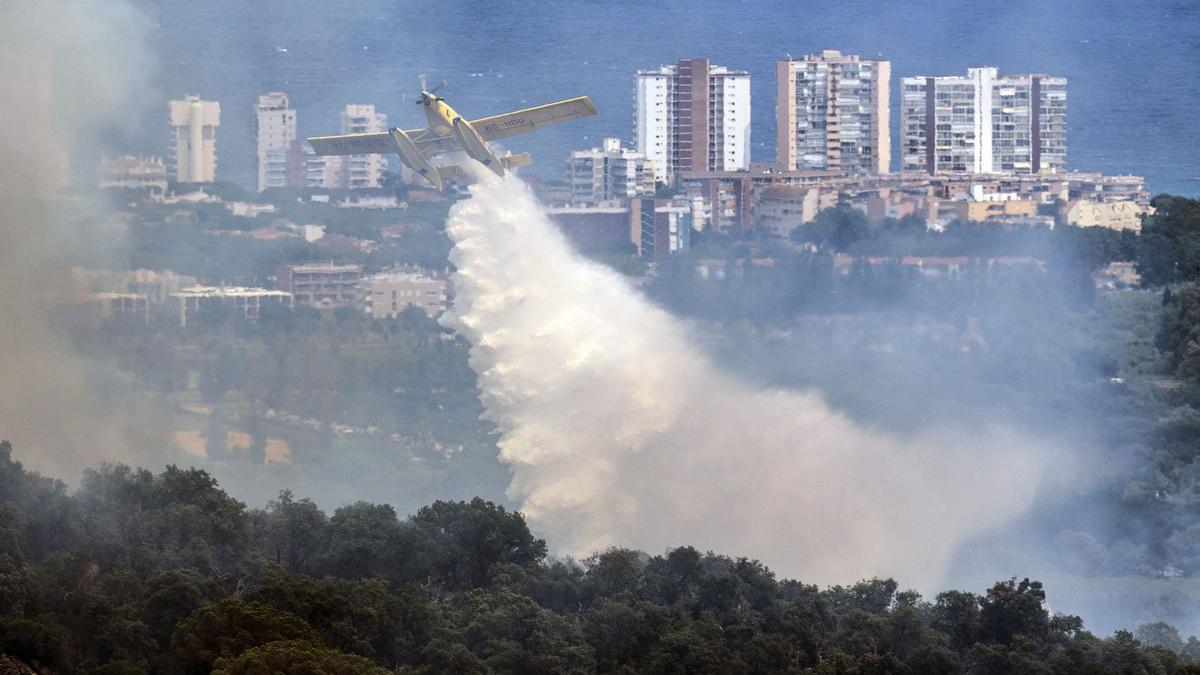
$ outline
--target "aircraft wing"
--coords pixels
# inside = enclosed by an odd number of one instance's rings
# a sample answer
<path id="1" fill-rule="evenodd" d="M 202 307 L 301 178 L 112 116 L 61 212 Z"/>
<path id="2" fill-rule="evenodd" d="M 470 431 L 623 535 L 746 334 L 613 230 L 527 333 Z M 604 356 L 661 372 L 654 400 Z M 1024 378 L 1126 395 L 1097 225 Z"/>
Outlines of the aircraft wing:
<path id="1" fill-rule="evenodd" d="M 389 154 L 398 152 L 388 132 L 377 132 L 311 137 L 307 138 L 317 155 L 349 155 L 372 154 Z M 455 148 L 456 144 L 451 137 L 437 137 L 427 133 L 428 129 L 407 130 L 405 132 L 417 147 L 427 154 L 436 154 Z"/>
<path id="2" fill-rule="evenodd" d="M 307 138 L 317 155 L 387 154 L 395 151 L 392 139 L 387 132 L 365 133 L 311 137 Z"/>
<path id="3" fill-rule="evenodd" d="M 531 132 L 540 128 L 567 121 L 596 114 L 596 110 L 587 95 L 566 100 L 479 119 L 470 123 L 479 133 L 486 142 Z"/>

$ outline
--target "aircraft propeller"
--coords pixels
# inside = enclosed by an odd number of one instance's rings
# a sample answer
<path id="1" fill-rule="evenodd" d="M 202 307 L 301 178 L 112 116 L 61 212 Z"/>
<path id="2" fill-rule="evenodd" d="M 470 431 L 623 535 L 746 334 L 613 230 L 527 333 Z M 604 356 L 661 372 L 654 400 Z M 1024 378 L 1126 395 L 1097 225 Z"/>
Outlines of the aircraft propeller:
<path id="1" fill-rule="evenodd" d="M 436 100 L 442 100 L 438 97 L 433 95 L 445 85 L 445 81 L 441 80 L 431 88 L 428 88 L 427 73 L 420 73 L 419 78 L 421 93 L 419 97 L 415 102 L 419 105 L 428 105 Z"/>

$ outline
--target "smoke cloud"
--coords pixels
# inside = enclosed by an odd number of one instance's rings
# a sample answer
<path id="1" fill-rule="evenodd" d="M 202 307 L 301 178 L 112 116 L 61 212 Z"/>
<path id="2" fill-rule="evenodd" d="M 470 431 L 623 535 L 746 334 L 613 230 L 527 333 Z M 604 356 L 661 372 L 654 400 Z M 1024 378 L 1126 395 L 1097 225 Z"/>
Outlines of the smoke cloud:
<path id="1" fill-rule="evenodd" d="M 755 389 L 720 371 L 691 343 L 685 324 L 645 300 L 616 273 L 575 255 L 522 183 L 511 176 L 504 180 L 485 178 L 452 210 L 447 229 L 453 241 L 455 305 L 442 321 L 471 340 L 470 364 L 477 373 L 486 417 L 498 427 L 501 456 L 515 470 L 509 493 L 537 529 L 565 553 L 584 554 L 616 544 L 653 551 L 684 544 L 758 557 L 781 573 L 822 584 L 877 575 L 893 575 L 915 585 L 937 583 L 955 549 L 967 539 L 1009 523 L 1032 503 L 1051 453 L 994 429 L 965 436 L 933 431 L 896 439 L 856 425 L 813 392 Z"/>
<path id="2" fill-rule="evenodd" d="M 138 443 L 128 443 L 145 423 L 134 410 L 114 409 L 115 403 L 94 394 L 88 371 L 50 319 L 55 307 L 70 297 L 68 269 L 72 256 L 94 233 L 80 239 L 80 232 L 64 225 L 63 206 L 85 213 L 95 227 L 102 227 L 106 205 L 87 201 L 50 201 L 72 175 L 87 176 L 108 134 L 135 124 L 138 116 L 129 112 L 151 73 L 149 52 L 143 47 L 147 23 L 138 12 L 122 2 L 95 3 L 72 0 L 16 0 L 0 7 L 0 172 L 0 437 L 13 441 L 19 458 L 35 469 L 67 476 Z M 119 229 L 105 231 L 110 242 L 121 237 Z"/>

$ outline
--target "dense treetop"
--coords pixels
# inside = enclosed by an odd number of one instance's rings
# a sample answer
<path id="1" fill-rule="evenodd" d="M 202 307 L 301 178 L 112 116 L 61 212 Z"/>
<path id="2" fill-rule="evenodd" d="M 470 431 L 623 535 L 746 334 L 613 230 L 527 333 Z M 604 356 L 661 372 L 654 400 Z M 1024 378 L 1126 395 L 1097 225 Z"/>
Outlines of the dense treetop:
<path id="1" fill-rule="evenodd" d="M 928 600 L 886 578 L 824 589 L 779 578 L 757 561 L 679 548 L 656 555 L 614 548 L 580 561 L 549 558 L 546 543 L 530 534 L 522 515 L 486 501 L 436 502 L 403 520 L 387 505 L 349 504 L 328 515 L 308 500 L 284 492 L 264 509 L 251 509 L 231 498 L 202 470 L 169 467 L 160 474 L 113 464 L 89 470 L 78 489 L 24 470 L 3 442 L 0 458 L 0 672 L 186 673 L 585 672 L 837 673 L 1199 672 L 1200 643 L 1161 623 L 1102 639 L 1087 632 L 1078 617 L 1049 613 L 1042 584 L 1026 579 L 1001 580 L 983 594 L 950 590 Z"/>

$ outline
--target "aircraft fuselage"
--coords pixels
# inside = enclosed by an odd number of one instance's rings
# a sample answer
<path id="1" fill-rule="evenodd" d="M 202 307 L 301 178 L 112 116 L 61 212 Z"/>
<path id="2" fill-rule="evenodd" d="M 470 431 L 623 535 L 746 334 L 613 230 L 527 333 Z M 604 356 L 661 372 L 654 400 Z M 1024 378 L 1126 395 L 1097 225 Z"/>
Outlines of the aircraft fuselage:
<path id="1" fill-rule="evenodd" d="M 436 136 L 440 137 L 453 135 L 458 138 L 460 146 L 466 154 L 500 176 L 504 175 L 505 167 L 488 144 L 466 118 L 460 115 L 440 98 L 434 98 L 425 105 L 425 107 L 429 127 Z"/>
<path id="2" fill-rule="evenodd" d="M 424 106 L 428 127 L 436 137 L 448 137 L 454 135 L 454 119 L 461 117 L 453 108 L 440 99 L 436 99 Z"/>

